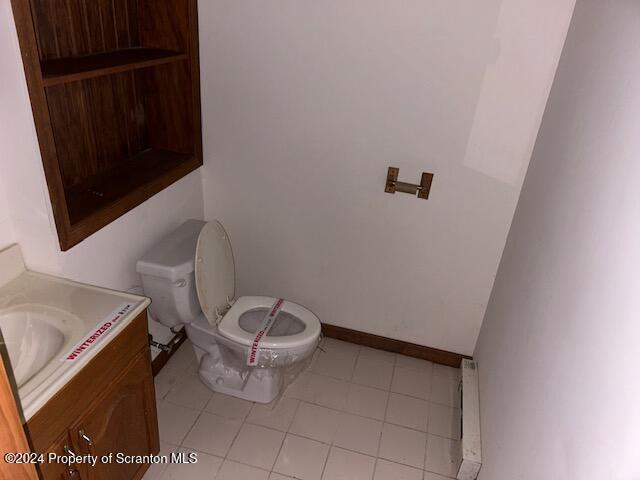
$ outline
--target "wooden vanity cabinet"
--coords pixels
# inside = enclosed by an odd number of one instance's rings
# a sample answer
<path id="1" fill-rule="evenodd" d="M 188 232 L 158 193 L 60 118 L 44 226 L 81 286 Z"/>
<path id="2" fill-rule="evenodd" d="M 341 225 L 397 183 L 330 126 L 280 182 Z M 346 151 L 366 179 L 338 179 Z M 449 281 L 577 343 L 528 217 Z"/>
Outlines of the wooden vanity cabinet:
<path id="1" fill-rule="evenodd" d="M 72 442 L 78 445 L 79 454 L 89 454 L 101 457 L 117 452 L 128 455 L 147 455 L 153 451 L 152 440 L 154 432 L 150 430 L 146 415 L 155 414 L 154 396 L 153 387 L 142 372 L 146 372 L 147 359 L 139 354 L 138 358 L 111 389 L 89 409 L 83 417 L 70 428 L 71 432 L 75 437 Z M 91 480 L 124 480 L 134 478 L 141 465 L 134 463 L 119 463 L 104 464 L 98 463 L 95 467 L 86 469 L 87 475 L 82 477 Z"/>
<path id="2" fill-rule="evenodd" d="M 40 466 L 40 474 L 44 480 L 139 480 L 148 468 L 148 464 L 116 462 L 118 453 L 128 456 L 158 454 L 159 442 L 154 388 L 148 343 L 146 314 L 142 313 L 118 335 L 95 357 L 57 394 L 27 422 L 27 430 L 35 452 L 53 452 L 63 455 L 68 449 L 78 455 L 114 455 L 111 463 L 99 463 L 94 467 L 84 464 L 66 466 L 46 463 Z"/>
<path id="3" fill-rule="evenodd" d="M 40 464 L 40 473 L 43 478 L 57 480 L 76 480 L 80 478 L 80 473 L 75 466 L 69 466 L 59 463 L 45 463 Z M 45 453 L 46 457 L 50 452 L 60 456 L 65 455 L 67 450 L 71 444 L 68 432 L 65 431 Z"/>

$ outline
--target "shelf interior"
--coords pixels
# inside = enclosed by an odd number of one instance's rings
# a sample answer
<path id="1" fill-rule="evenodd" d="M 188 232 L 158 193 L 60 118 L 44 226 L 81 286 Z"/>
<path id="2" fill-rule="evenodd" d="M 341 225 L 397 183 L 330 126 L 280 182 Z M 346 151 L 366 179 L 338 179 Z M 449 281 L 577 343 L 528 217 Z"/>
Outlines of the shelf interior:
<path id="1" fill-rule="evenodd" d="M 74 57 L 58 58 L 41 61 L 41 68 L 44 86 L 49 86 L 132 70 L 172 62 L 184 60 L 188 58 L 187 54 L 166 49 L 137 47 Z"/>
<path id="2" fill-rule="evenodd" d="M 197 168 L 202 164 L 197 18 L 197 0 L 119 0 L 94 2 L 75 0 L 13 0 L 22 7 L 16 20 L 42 153 L 61 249 L 67 250 Z"/>
<path id="3" fill-rule="evenodd" d="M 150 148 L 112 168 L 90 177 L 66 190 L 67 203 L 71 224 L 77 224 L 120 201 L 127 203 L 138 204 L 140 199 L 150 197 L 166 186 L 200 165 L 193 155 L 173 152 L 159 149 Z"/>

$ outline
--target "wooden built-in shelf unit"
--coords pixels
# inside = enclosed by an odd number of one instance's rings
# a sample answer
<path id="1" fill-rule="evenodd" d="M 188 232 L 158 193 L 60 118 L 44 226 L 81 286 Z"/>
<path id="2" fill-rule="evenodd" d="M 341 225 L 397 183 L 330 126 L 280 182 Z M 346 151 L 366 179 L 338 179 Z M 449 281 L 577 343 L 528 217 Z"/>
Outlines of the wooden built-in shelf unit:
<path id="1" fill-rule="evenodd" d="M 197 0 L 12 0 L 14 14 L 41 153 L 61 248 L 67 250 L 187 174 L 202 165 L 197 13 Z"/>

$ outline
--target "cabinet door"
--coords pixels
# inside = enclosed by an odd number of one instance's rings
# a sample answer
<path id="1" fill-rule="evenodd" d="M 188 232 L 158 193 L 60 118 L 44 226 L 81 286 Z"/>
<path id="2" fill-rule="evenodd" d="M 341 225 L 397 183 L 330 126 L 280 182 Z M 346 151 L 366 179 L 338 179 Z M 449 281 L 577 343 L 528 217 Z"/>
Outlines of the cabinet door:
<path id="1" fill-rule="evenodd" d="M 154 389 L 148 349 L 136 358 L 127 369 L 88 410 L 71 429 L 72 438 L 83 454 L 89 454 L 101 457 L 113 454 L 113 461 L 109 463 L 98 462 L 95 467 L 84 466 L 82 470 L 83 477 L 87 480 L 130 480 L 141 477 L 147 466 L 139 463 L 117 463 L 117 453 L 129 456 L 156 454 L 159 449 L 159 443 Z"/>
<path id="2" fill-rule="evenodd" d="M 40 464 L 41 479 L 45 480 L 82 480 L 80 472 L 77 466 L 73 465 L 69 466 L 60 463 L 47 463 L 47 462 Z M 49 453 L 54 453 L 59 456 L 67 455 L 71 452 L 78 453 L 73 451 L 75 450 L 66 431 L 63 435 L 57 439 L 55 443 L 44 453 L 47 458 Z"/>

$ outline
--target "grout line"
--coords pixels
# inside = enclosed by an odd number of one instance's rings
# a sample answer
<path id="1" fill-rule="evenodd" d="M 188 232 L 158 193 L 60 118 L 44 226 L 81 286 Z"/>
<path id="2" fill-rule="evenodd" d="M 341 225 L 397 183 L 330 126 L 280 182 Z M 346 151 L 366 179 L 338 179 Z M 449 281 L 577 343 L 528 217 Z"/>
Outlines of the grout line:
<path id="1" fill-rule="evenodd" d="M 273 472 L 276 465 L 278 459 L 282 451 L 283 446 L 286 439 L 289 434 L 289 430 L 294 419 L 302 402 L 298 401 L 298 403 L 295 408 L 294 413 L 288 426 L 287 425 L 287 429 L 284 433 L 282 441 L 279 449 L 275 457 L 271 470 L 271 472 Z M 266 428 L 270 428 L 268 427 L 263 427 Z M 282 432 L 278 430 L 278 431 L 282 433 Z"/>
<path id="2" fill-rule="evenodd" d="M 384 418 L 381 429 L 378 444 L 378 448 L 376 453 L 376 457 L 380 459 L 380 451 L 384 429 L 386 421 L 388 409 L 389 408 L 390 396 L 390 392 L 388 392 L 387 397 L 387 401 L 385 407 Z M 395 366 L 394 368 L 394 374 L 395 372 Z"/>
<path id="3" fill-rule="evenodd" d="M 433 364 L 431 366 L 430 376 L 429 399 L 429 410 L 427 418 L 427 434 L 425 438 L 425 445 L 423 459 L 423 470 L 426 471 L 427 463 L 427 454 L 429 442 L 429 432 L 431 425 L 431 403 L 435 372 Z"/>
<path id="4" fill-rule="evenodd" d="M 331 445 L 330 445 L 325 459 L 323 465 L 320 475 L 320 479 L 322 479 L 324 476 L 329 457 L 331 454 L 333 446 Z"/>

